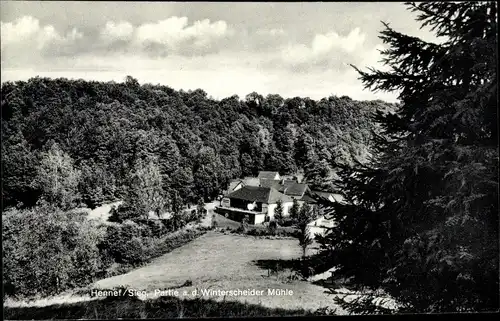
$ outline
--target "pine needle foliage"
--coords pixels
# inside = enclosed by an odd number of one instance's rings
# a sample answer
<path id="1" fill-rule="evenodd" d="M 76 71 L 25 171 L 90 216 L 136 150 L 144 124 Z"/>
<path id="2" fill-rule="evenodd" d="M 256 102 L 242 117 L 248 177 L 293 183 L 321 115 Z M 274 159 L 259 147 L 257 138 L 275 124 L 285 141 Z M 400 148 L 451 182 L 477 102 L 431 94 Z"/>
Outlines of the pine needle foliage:
<path id="1" fill-rule="evenodd" d="M 369 89 L 399 92 L 400 105 L 395 113 L 378 112 L 373 116 L 383 129 L 382 134 L 376 136 L 376 152 L 368 165 L 357 164 L 354 169 L 345 167 L 338 175 L 348 204 L 337 204 L 335 214 L 338 225 L 321 239 L 323 255 L 332 258 L 339 269 L 337 273 L 363 288 L 383 289 L 395 299 L 401 312 L 449 312 L 497 310 L 499 306 L 498 187 L 497 6 L 495 2 L 425 2 L 405 4 L 417 14 L 417 20 L 445 40 L 439 44 L 402 34 L 385 24 L 380 36 L 386 47 L 382 52 L 387 71 L 371 69 L 363 71 L 356 68 L 364 85 Z"/>

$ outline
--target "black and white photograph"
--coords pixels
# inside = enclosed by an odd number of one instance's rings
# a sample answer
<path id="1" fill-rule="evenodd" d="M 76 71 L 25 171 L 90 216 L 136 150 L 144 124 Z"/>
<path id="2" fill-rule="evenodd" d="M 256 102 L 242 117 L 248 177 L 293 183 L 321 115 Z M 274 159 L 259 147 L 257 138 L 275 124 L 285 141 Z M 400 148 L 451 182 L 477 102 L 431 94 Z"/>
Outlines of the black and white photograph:
<path id="1" fill-rule="evenodd" d="M 497 75 L 498 67 L 498 6 L 496 1 L 352 2 L 8 1 L 1 1 L 1 124 L 2 270 L 3 312 L 6 320 L 232 318 L 418 315 L 491 314 L 499 312 L 499 168 Z"/>

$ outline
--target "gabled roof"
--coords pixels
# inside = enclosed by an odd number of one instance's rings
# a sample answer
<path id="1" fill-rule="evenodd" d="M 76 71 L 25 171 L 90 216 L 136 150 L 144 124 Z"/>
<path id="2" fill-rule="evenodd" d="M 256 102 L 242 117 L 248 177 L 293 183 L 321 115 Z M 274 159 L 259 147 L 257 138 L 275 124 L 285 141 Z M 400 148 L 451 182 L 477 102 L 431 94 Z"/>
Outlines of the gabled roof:
<path id="1" fill-rule="evenodd" d="M 242 179 L 243 183 L 247 186 L 259 186 L 260 184 L 260 180 L 258 178 L 252 177 L 246 177 Z"/>
<path id="2" fill-rule="evenodd" d="M 337 194 L 336 193 L 332 194 L 332 195 L 335 201 L 341 203 L 345 203 L 345 201 L 344 197 L 340 194 Z"/>
<path id="3" fill-rule="evenodd" d="M 228 188 L 228 192 L 232 192 L 239 184 L 243 184 L 244 186 L 244 182 L 241 180 L 235 180 L 231 181 Z"/>
<path id="4" fill-rule="evenodd" d="M 258 178 L 261 179 L 275 179 L 276 175 L 280 176 L 278 172 L 266 171 L 260 171 L 258 175 Z"/>
<path id="5" fill-rule="evenodd" d="M 285 186 L 280 184 L 276 189 L 281 193 L 282 193 L 286 195 L 286 189 L 287 187 Z"/>
<path id="6" fill-rule="evenodd" d="M 226 197 L 234 199 L 238 199 L 243 200 L 268 204 L 275 204 L 279 199 L 283 202 L 291 202 L 292 200 L 291 198 L 279 192 L 275 188 L 270 188 L 254 186 L 243 186 L 243 187 L 227 195 Z"/>
<path id="7" fill-rule="evenodd" d="M 286 195 L 295 196 L 303 196 L 306 191 L 308 187 L 308 185 L 306 184 L 300 184 L 295 182 L 292 184 L 288 184 L 290 185 L 286 187 L 285 193 Z"/>
<path id="8" fill-rule="evenodd" d="M 280 185 L 280 180 L 266 179 L 260 179 L 260 186 L 263 187 L 272 187 L 278 190 L 279 190 L 281 186 Z"/>
<path id="9" fill-rule="evenodd" d="M 293 200 L 292 198 L 286 195 L 281 193 L 277 190 L 273 188 L 270 188 L 270 193 L 269 197 L 268 204 L 275 204 L 280 200 L 283 202 L 292 202 Z"/>
<path id="10" fill-rule="evenodd" d="M 298 184 L 298 182 L 294 180 L 288 180 L 284 179 L 282 184 L 287 187 L 294 184 Z"/>
<path id="11" fill-rule="evenodd" d="M 309 203 L 317 203 L 317 201 L 306 193 L 306 194 L 303 195 L 300 199 L 300 201 L 303 201 Z"/>
<path id="12" fill-rule="evenodd" d="M 339 202 L 340 203 L 344 202 L 344 198 L 341 194 L 329 192 L 317 191 L 312 191 L 313 194 L 315 194 L 321 198 L 330 201 L 330 197 L 332 197 L 333 198 L 335 202 Z"/>
<path id="13" fill-rule="evenodd" d="M 316 194 L 319 196 L 325 197 L 326 198 L 330 198 L 328 197 L 332 196 L 333 193 L 329 192 L 315 191 L 312 192 Z"/>

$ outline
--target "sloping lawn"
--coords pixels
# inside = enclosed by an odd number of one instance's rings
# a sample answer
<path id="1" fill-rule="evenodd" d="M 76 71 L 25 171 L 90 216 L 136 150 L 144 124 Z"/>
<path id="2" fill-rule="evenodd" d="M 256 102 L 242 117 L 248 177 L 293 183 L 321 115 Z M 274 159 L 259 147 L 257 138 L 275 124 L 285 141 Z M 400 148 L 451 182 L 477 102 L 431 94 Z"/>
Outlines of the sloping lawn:
<path id="1" fill-rule="evenodd" d="M 325 293 L 326 288 L 295 278 L 288 278 L 295 274 L 283 263 L 300 257 L 301 253 L 297 239 L 269 239 L 210 231 L 204 235 L 156 259 L 147 265 L 124 274 L 111 277 L 99 281 L 89 288 L 104 289 L 126 288 L 146 292 L 146 296 L 140 295 L 139 298 L 145 302 L 159 302 L 158 299 L 172 300 L 176 299 L 192 301 L 210 300 L 216 305 L 211 305 L 213 309 L 218 309 L 217 304 L 221 304 L 221 310 L 228 307 L 223 303 L 247 303 L 240 306 L 242 315 L 247 312 L 253 316 L 259 313 L 263 315 L 284 315 L 276 310 L 255 310 L 251 305 L 260 306 L 264 309 L 281 309 L 289 311 L 286 315 L 300 315 L 326 307 L 337 309 L 336 314 L 346 314 L 343 310 L 334 304 L 332 295 Z M 4 306 L 11 307 L 9 314 L 13 319 L 18 318 L 24 319 L 26 315 L 46 312 L 45 316 L 62 314 L 64 309 L 86 309 L 92 306 L 97 298 L 89 296 L 90 290 L 83 290 L 29 302 L 20 301 L 4 302 Z M 195 296 L 191 294 L 194 289 L 203 290 L 262 290 L 261 295 L 234 296 L 214 295 Z M 155 290 L 166 290 L 175 288 L 180 294 L 175 298 L 155 294 Z M 267 289 L 289 290 L 288 295 L 271 295 Z M 275 272 L 275 263 L 284 265 Z M 209 312 L 209 316 L 217 316 L 215 312 Z M 90 315 L 84 314 L 85 319 Z M 197 312 L 191 316 L 198 316 Z"/>
<path id="2" fill-rule="evenodd" d="M 332 296 L 324 293 L 325 288 L 300 280 L 287 281 L 286 277 L 293 273 L 287 270 L 278 275 L 268 276 L 269 271 L 258 266 L 257 261 L 274 260 L 288 260 L 300 257 L 301 252 L 296 239 L 262 239 L 249 236 L 233 235 L 226 235 L 214 232 L 209 232 L 199 238 L 156 259 L 147 266 L 137 269 L 125 274 L 101 280 L 95 284 L 95 288 L 108 289 L 123 286 L 137 290 L 145 290 L 148 294 L 146 298 L 155 299 L 154 291 L 177 287 L 182 298 L 192 299 L 191 291 L 198 289 L 226 290 L 249 289 L 263 290 L 263 294 L 259 296 L 207 296 L 208 299 L 245 302 L 262 305 L 271 308 L 296 309 L 315 309 L 334 305 Z M 268 295 L 268 289 L 281 289 L 294 291 L 292 295 Z M 183 286 L 187 281 L 191 281 L 193 285 Z M 187 296 L 182 295 L 182 291 L 187 291 Z"/>

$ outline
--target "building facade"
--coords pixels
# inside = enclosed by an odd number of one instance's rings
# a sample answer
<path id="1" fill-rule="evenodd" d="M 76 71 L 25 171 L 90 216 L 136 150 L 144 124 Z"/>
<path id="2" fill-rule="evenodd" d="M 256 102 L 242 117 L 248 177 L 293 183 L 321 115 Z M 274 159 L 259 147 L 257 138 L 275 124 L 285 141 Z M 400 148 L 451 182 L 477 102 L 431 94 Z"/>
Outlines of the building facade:
<path id="1" fill-rule="evenodd" d="M 274 212 L 279 201 L 281 201 L 283 208 L 283 215 L 288 215 L 289 210 L 293 203 L 293 199 L 286 195 L 271 187 L 251 186 L 246 185 L 227 195 L 222 199 L 221 206 L 215 210 L 225 216 L 233 220 L 242 221 L 245 216 L 248 216 L 250 224 L 259 224 L 274 219 Z"/>
<path id="2" fill-rule="evenodd" d="M 274 219 L 274 214 L 278 201 L 281 201 L 283 209 L 283 216 L 288 216 L 290 209 L 293 205 L 294 199 L 301 206 L 305 203 L 312 204 L 316 204 L 316 195 L 312 193 L 307 184 L 302 184 L 292 177 L 281 177 L 278 172 L 264 171 L 260 171 L 257 177 L 246 177 L 242 179 L 233 180 L 230 184 L 216 211 L 231 219 L 238 221 L 242 221 L 246 214 L 249 218 L 249 224 L 257 224 Z"/>

